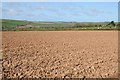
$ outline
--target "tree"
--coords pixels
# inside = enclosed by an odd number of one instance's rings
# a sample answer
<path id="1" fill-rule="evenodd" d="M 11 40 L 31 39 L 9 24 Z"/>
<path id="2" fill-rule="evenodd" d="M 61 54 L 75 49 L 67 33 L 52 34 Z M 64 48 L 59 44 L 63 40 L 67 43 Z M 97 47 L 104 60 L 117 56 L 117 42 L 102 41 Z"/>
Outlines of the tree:
<path id="1" fill-rule="evenodd" d="M 115 26 L 115 25 L 114 21 L 111 21 L 107 26 L 111 25 L 114 26 Z"/>

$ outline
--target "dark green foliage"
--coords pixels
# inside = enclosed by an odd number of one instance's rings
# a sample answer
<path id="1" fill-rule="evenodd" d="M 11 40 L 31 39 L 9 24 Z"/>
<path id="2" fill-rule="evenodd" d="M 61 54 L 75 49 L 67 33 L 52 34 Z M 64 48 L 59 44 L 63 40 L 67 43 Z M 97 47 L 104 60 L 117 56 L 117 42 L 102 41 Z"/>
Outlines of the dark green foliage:
<path id="1" fill-rule="evenodd" d="M 115 25 L 114 21 L 112 21 L 106 26 L 115 26 Z"/>

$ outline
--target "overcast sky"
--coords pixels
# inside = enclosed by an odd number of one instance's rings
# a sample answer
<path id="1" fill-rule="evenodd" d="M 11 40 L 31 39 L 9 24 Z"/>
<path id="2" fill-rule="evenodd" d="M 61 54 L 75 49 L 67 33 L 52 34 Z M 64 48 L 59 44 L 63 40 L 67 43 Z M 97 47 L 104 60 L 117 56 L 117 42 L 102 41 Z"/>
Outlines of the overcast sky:
<path id="1" fill-rule="evenodd" d="M 116 2 L 3 2 L 2 5 L 2 18 L 5 19 L 17 19 L 21 20 L 38 21 L 69 21 L 86 22 L 97 22 L 112 21 L 118 21 L 118 3 Z"/>

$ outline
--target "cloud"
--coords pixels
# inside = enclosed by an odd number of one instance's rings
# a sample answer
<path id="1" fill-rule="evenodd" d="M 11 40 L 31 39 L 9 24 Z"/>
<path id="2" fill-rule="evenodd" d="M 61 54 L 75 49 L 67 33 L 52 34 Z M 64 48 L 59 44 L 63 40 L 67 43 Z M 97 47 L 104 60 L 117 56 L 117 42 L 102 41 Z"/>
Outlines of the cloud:
<path id="1" fill-rule="evenodd" d="M 2 8 L 2 14 L 4 15 L 15 16 L 19 16 L 22 12 L 22 10 L 18 9 L 19 10 L 13 9 L 9 8 L 11 9 L 6 9 Z"/>
<path id="2" fill-rule="evenodd" d="M 8 5 L 6 6 L 15 7 L 24 6 L 22 2 L 3 2 L 2 5 L 4 6 Z"/>
<path id="3" fill-rule="evenodd" d="M 18 12 L 17 11 L 13 9 L 9 9 L 8 12 L 8 14 L 13 16 L 18 15 Z"/>
<path id="4" fill-rule="evenodd" d="M 38 7 L 34 7 L 31 9 L 36 10 L 48 11 L 53 12 L 58 12 L 59 10 L 59 8 L 47 7 L 40 6 Z"/>
<path id="5" fill-rule="evenodd" d="M 105 10 L 98 8 L 87 8 L 85 12 L 84 10 L 83 13 L 89 16 L 91 15 L 92 16 L 97 16 L 107 14 L 108 14 L 112 11 Z"/>
<path id="6" fill-rule="evenodd" d="M 110 13 L 110 11 L 102 10 L 104 9 L 93 8 L 89 8 L 87 7 L 86 9 L 86 6 L 80 6 L 82 5 L 78 6 L 70 6 L 64 7 L 64 10 L 67 11 L 73 12 L 74 15 L 81 15 L 92 16 L 96 16 L 104 14 Z"/>
<path id="7" fill-rule="evenodd" d="M 91 12 L 98 13 L 105 13 L 107 11 L 102 10 L 98 9 L 100 10 L 93 8 L 95 9 L 90 9 Z"/>

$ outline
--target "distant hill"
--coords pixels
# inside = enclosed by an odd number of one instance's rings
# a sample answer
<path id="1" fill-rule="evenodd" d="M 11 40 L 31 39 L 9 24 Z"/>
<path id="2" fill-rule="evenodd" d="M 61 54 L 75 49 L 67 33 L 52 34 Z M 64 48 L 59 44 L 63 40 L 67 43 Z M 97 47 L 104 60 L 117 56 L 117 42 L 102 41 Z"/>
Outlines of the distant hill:
<path id="1" fill-rule="evenodd" d="M 14 31 L 18 30 L 22 31 L 20 30 L 24 31 L 37 30 L 113 30 L 117 29 L 115 26 L 107 25 L 111 23 L 109 22 L 42 22 L 44 21 L 40 22 L 36 22 L 34 20 L 34 22 L 32 21 L 18 20 L 3 19 L 1 19 L 3 20 L 0 20 L 0 23 L 2 23 L 2 30 L 5 31 Z M 117 25 L 117 22 L 115 22 L 115 25 Z"/>

